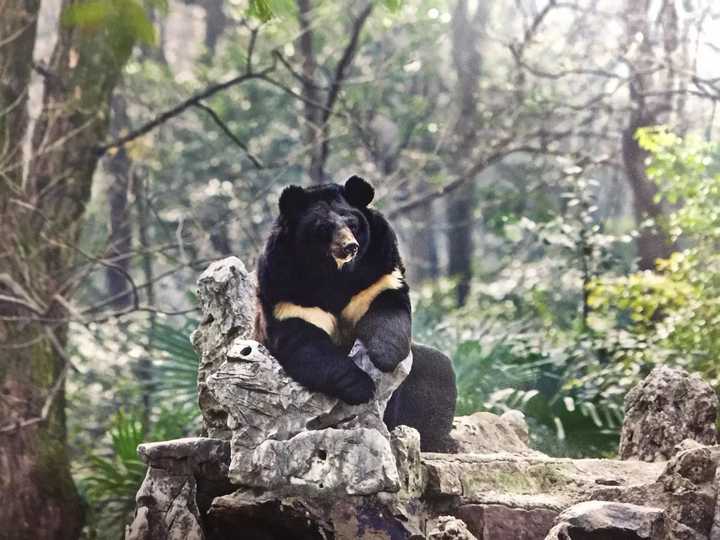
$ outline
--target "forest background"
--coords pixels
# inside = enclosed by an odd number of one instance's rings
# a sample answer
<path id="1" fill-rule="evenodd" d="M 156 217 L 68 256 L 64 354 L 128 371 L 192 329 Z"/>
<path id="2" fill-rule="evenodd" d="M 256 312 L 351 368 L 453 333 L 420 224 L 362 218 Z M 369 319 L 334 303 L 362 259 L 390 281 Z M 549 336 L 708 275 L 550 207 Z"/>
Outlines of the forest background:
<path id="1" fill-rule="evenodd" d="M 376 185 L 376 205 L 397 230 L 413 293 L 415 339 L 441 348 L 453 358 L 460 390 L 458 413 L 520 409 L 528 418 L 533 446 L 555 456 L 606 456 L 615 453 L 625 393 L 657 363 L 682 366 L 720 388 L 720 176 L 716 110 L 720 97 L 720 7 L 711 0 L 406 0 L 402 1 L 238 0 L 1 0 L 0 9 L 0 525 L 12 524 L 19 538 L 119 538 L 145 470 L 135 453 L 137 443 L 199 433 L 195 385 L 197 359 L 188 338 L 199 318 L 193 283 L 211 261 L 233 254 L 252 269 L 276 214 L 277 198 L 284 185 L 338 181 L 359 173 Z"/>

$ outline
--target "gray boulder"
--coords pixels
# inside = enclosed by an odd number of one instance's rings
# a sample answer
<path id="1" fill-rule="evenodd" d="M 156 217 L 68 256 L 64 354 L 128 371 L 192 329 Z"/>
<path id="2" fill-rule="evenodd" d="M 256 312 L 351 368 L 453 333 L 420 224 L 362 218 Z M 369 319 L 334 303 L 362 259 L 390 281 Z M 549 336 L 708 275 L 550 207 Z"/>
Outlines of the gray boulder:
<path id="1" fill-rule="evenodd" d="M 621 459 L 637 459 L 645 461 L 666 461 L 674 455 L 676 445 L 688 438 L 705 445 L 714 445 L 717 441 L 716 421 L 718 405 L 718 399 L 712 387 L 705 382 L 696 374 L 688 374 L 685 370 L 660 366 L 654 369 L 643 381 L 632 389 L 625 397 L 625 417 L 621 434 L 619 453 Z"/>
<path id="2" fill-rule="evenodd" d="M 197 291 L 202 313 L 201 323 L 191 336 L 191 341 L 200 358 L 198 373 L 198 399 L 203 418 L 204 432 L 211 437 L 229 439 L 231 434 L 227 426 L 227 413 L 215 400 L 208 390 L 206 382 L 208 377 L 217 370 L 226 360 L 226 354 L 234 339 L 252 339 L 255 334 L 255 322 L 257 314 L 256 282 L 254 274 L 249 273 L 241 260 L 236 257 L 229 257 L 212 263 L 199 277 Z"/>
<path id="3" fill-rule="evenodd" d="M 450 435 L 457 443 L 457 451 L 461 453 L 486 453 L 507 452 L 526 455 L 539 455 L 539 452 L 532 450 L 528 447 L 528 431 L 523 414 L 519 411 L 509 411 L 500 416 L 487 412 L 476 412 L 469 416 L 455 417 Z"/>
<path id="4" fill-rule="evenodd" d="M 392 394 L 410 372 L 413 360 L 410 354 L 391 374 L 380 372 L 371 362 L 366 349 L 360 341 L 355 342 L 348 358 L 371 376 L 376 386 L 375 396 L 369 403 L 353 406 L 319 393 L 311 392 L 285 374 L 281 366 L 260 343 L 252 340 L 257 312 L 256 282 L 239 259 L 231 257 L 212 264 L 199 278 L 198 287 L 203 317 L 201 324 L 193 335 L 193 342 L 201 353 L 201 365 L 198 384 L 200 405 L 208 432 L 224 438 L 231 435 L 230 481 L 239 486 L 273 490 L 277 495 L 304 494 L 311 496 L 330 493 L 353 495 L 399 490 L 400 486 L 387 428 L 382 420 L 385 408 Z"/>
<path id="5" fill-rule="evenodd" d="M 557 523 L 546 536 L 545 540 L 580 540 L 584 539 L 603 540 L 661 540 L 665 538 L 665 527 L 663 511 L 659 508 L 622 503 L 601 501 L 587 501 L 573 506 L 562 512 L 557 519 Z"/>
<path id="6" fill-rule="evenodd" d="M 136 508 L 132 522 L 126 529 L 125 540 L 204 540 L 206 536 L 202 526 L 202 516 L 216 496 L 227 493 L 231 488 L 227 479 L 227 467 L 229 459 L 229 447 L 227 441 L 205 438 L 188 438 L 156 443 L 143 444 L 138 447 L 138 454 L 148 466 L 146 477 L 136 495 Z"/>

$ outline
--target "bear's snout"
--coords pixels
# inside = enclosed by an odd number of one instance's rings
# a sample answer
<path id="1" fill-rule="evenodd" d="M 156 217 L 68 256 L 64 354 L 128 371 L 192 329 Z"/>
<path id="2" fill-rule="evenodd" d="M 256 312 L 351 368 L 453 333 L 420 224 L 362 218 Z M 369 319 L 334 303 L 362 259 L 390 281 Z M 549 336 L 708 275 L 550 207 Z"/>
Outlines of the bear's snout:
<path id="1" fill-rule="evenodd" d="M 353 259 L 359 251 L 359 244 L 352 232 L 348 227 L 342 227 L 336 234 L 331 247 L 331 254 L 336 263 L 338 269 L 342 269 L 342 267 Z"/>
<path id="2" fill-rule="evenodd" d="M 341 248 L 341 251 L 345 257 L 349 256 L 353 257 L 357 253 L 359 246 L 358 242 L 350 241 Z"/>

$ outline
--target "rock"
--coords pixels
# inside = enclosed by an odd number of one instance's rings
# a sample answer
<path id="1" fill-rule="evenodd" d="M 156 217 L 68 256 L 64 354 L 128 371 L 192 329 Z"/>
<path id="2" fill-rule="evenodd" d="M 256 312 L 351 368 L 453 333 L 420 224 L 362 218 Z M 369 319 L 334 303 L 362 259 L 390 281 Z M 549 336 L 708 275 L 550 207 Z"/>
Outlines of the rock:
<path id="1" fill-rule="evenodd" d="M 661 461 L 670 459 L 674 454 L 675 446 L 688 438 L 702 444 L 713 445 L 718 440 L 715 424 L 718 406 L 718 399 L 713 389 L 696 374 L 691 375 L 681 369 L 658 366 L 643 381 L 632 389 L 625 397 L 625 419 L 622 428 L 619 453 L 621 459 L 637 459 L 645 461 Z"/>
<path id="2" fill-rule="evenodd" d="M 720 495 L 720 485 L 720 467 L 716 468 L 714 480 L 713 482 L 716 495 L 716 500 L 713 515 L 713 520 L 709 537 L 709 540 L 720 540 Z"/>
<path id="3" fill-rule="evenodd" d="M 558 515 L 558 511 L 538 506 L 533 508 L 516 508 L 499 504 L 466 504 L 459 507 L 455 514 L 466 523 L 469 531 L 482 540 L 534 540 L 544 538 Z"/>
<path id="4" fill-rule="evenodd" d="M 319 393 L 311 392 L 287 376 L 280 365 L 263 346 L 252 340 L 236 339 L 226 353 L 227 361 L 207 378 L 206 384 L 215 402 L 226 412 L 228 425 L 232 429 L 230 478 L 235 484 L 277 490 L 278 495 L 296 494 L 305 490 L 308 496 L 341 492 L 351 495 L 381 491 L 397 491 L 400 485 L 389 441 L 389 434 L 382 420 L 385 406 L 393 391 L 409 372 L 411 358 L 407 359 L 390 375 L 365 365 L 370 361 L 362 343 L 356 343 L 350 358 L 369 372 L 376 382 L 376 398 L 367 404 L 352 406 Z M 287 478 L 293 477 L 293 482 L 288 485 Z"/>
<path id="5" fill-rule="evenodd" d="M 255 276 L 247 271 L 242 261 L 236 257 L 230 257 L 212 263 L 201 275 L 197 283 L 198 287 L 197 291 L 203 317 L 199 326 L 192 334 L 191 340 L 200 358 L 198 373 L 198 399 L 203 418 L 204 431 L 211 437 L 229 439 L 231 434 L 226 424 L 226 413 L 216 402 L 207 389 L 206 380 L 213 373 L 225 362 L 227 349 L 235 338 L 250 339 L 254 337 L 257 311 L 256 286 Z"/>
<path id="6" fill-rule="evenodd" d="M 399 496 L 403 498 L 420 497 L 423 491 L 424 485 L 423 470 L 421 466 L 420 437 L 418 431 L 413 428 L 401 425 L 395 428 L 391 434 L 391 444 L 398 472 L 400 485 L 400 491 Z"/>
<path id="7" fill-rule="evenodd" d="M 227 418 L 227 425 L 232 431 L 231 443 L 234 456 L 251 451 L 267 439 L 286 440 L 303 431 L 310 425 L 320 428 L 325 426 L 323 418 L 329 416 L 338 401 L 319 393 L 311 392 L 287 376 L 280 365 L 262 345 L 253 340 L 235 339 L 226 351 L 226 361 L 208 376 L 205 384 L 217 407 L 223 411 Z"/>
<path id="8" fill-rule="evenodd" d="M 193 475 L 173 475 L 162 469 L 150 467 L 143 483 L 136 496 L 137 507 L 133 521 L 126 531 L 126 540 L 204 540 L 205 536 L 202 528 L 200 514 L 196 502 L 196 483 Z"/>
<path id="9" fill-rule="evenodd" d="M 599 501 L 589 501 L 574 505 L 563 512 L 558 516 L 556 526 L 551 529 L 544 540 L 580 540 L 584 539 L 603 540 L 660 540 L 665 538 L 665 525 L 663 511 L 659 508 L 622 503 Z"/>
<path id="10" fill-rule="evenodd" d="M 327 520 L 323 509 L 301 499 L 291 498 L 278 499 L 248 490 L 239 490 L 234 493 L 215 498 L 206 518 L 207 528 L 215 539 L 245 538 L 262 540 L 299 539 L 318 539 L 332 537 L 332 526 Z"/>
<path id="11" fill-rule="evenodd" d="M 665 506 L 668 518 L 691 529 L 704 537 L 710 534 L 714 516 L 717 487 L 714 483 L 717 467 L 720 460 L 720 447 L 692 447 L 679 453 L 670 460 L 658 481 L 662 486 L 667 498 Z"/>
<path id="12" fill-rule="evenodd" d="M 499 417 L 504 421 L 512 428 L 523 443 L 529 444 L 529 431 L 525 416 L 520 410 L 508 410 Z"/>
<path id="13" fill-rule="evenodd" d="M 202 540 L 206 537 L 202 527 L 202 516 L 209 507 L 212 500 L 217 496 L 231 491 L 227 478 L 227 466 L 229 459 L 229 447 L 226 441 L 204 438 L 188 438 L 164 442 L 140 445 L 137 452 L 149 466 L 146 476 L 136 496 L 136 510 L 132 523 L 126 529 L 126 540 Z"/>
<path id="14" fill-rule="evenodd" d="M 404 514 L 399 514 L 375 497 L 334 498 L 330 499 L 310 499 L 303 497 L 287 497 L 280 500 L 250 491 L 240 490 L 232 494 L 216 498 L 208 515 L 208 523 L 216 538 L 257 538 L 273 540 L 333 538 L 337 540 L 373 540 L 422 539 L 426 536 L 412 523 L 428 519 L 421 511 L 410 522 Z"/>
<path id="15" fill-rule="evenodd" d="M 710 533 L 715 513 L 715 505 L 717 490 L 715 479 L 717 465 L 720 461 L 720 446 L 709 447 L 685 444 L 681 446 L 687 449 L 680 452 L 669 461 L 656 481 L 647 485 L 627 487 L 621 486 L 596 490 L 593 499 L 649 505 L 664 509 L 668 528 L 668 538 L 707 538 Z"/>
<path id="16" fill-rule="evenodd" d="M 458 453 L 485 453 L 508 452 L 524 455 L 539 455 L 540 453 L 530 449 L 527 445 L 528 433 L 524 417 L 520 411 L 510 411 L 500 416 L 487 412 L 477 412 L 469 416 L 455 417 L 450 437 L 456 441 Z"/>
<path id="17" fill-rule="evenodd" d="M 396 491 L 400 486 L 389 441 L 390 436 L 382 419 L 387 402 L 412 368 L 411 354 L 391 374 L 381 372 L 372 364 L 363 343 L 356 341 L 347 361 L 353 361 L 373 378 L 376 388 L 374 399 L 365 404 L 353 406 L 319 393 L 311 392 L 286 375 L 282 367 L 262 345 L 251 339 L 254 335 L 257 302 L 255 281 L 238 258 L 231 257 L 211 264 L 197 282 L 204 320 L 193 335 L 193 342 L 201 356 L 198 384 L 199 401 L 208 433 L 223 438 L 231 438 L 231 460 L 228 477 L 238 485 L 278 490 L 278 496 L 307 490 L 308 496 L 332 492 L 351 494 L 365 493 L 369 490 Z M 312 460 L 306 464 L 299 457 Z M 293 476 L 292 486 L 286 481 Z"/>
<path id="18" fill-rule="evenodd" d="M 468 529 L 465 523 L 461 520 L 452 516 L 440 516 L 437 521 L 436 528 L 431 531 L 427 538 L 430 540 L 478 540 Z"/>
<path id="19" fill-rule="evenodd" d="M 229 477 L 236 484 L 246 485 L 271 491 L 278 496 L 301 495 L 312 497 L 335 495 L 367 495 L 385 491 L 397 491 L 400 486 L 398 475 L 389 441 L 378 430 L 364 428 L 348 429 L 328 429 L 302 432 L 290 439 L 281 441 L 267 440 L 262 443 L 245 459 L 235 459 L 238 455 L 233 455 Z"/>
<path id="20" fill-rule="evenodd" d="M 582 459 L 556 458 L 543 455 L 520 455 L 506 452 L 491 454 L 445 454 L 423 453 L 422 459 L 426 480 L 425 497 L 459 497 L 459 504 L 497 504 L 519 509 L 542 508 L 558 512 L 570 505 L 593 498 L 594 492 L 604 490 L 609 486 L 638 489 L 656 483 L 666 464 L 600 459 Z"/>

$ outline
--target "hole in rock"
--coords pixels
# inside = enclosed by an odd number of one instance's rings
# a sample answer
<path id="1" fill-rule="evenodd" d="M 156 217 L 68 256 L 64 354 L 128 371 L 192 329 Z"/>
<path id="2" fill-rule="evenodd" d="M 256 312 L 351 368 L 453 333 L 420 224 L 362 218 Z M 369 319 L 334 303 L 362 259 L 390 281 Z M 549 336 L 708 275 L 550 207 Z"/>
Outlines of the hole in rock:
<path id="1" fill-rule="evenodd" d="M 319 449 L 317 454 L 320 460 L 325 460 L 327 459 L 327 452 L 323 449 Z"/>
<path id="2" fill-rule="evenodd" d="M 238 507 L 224 512 L 218 512 L 208 516 L 206 521 L 207 535 L 207 540 L 323 540 L 334 537 L 332 532 L 323 528 L 319 521 L 315 521 L 303 512 L 283 506 L 276 502 L 255 505 Z"/>

